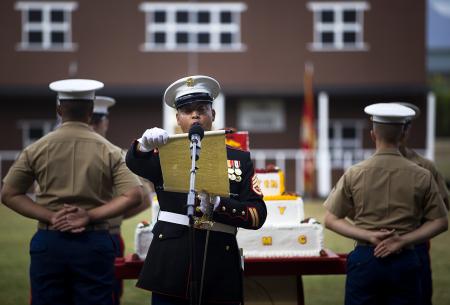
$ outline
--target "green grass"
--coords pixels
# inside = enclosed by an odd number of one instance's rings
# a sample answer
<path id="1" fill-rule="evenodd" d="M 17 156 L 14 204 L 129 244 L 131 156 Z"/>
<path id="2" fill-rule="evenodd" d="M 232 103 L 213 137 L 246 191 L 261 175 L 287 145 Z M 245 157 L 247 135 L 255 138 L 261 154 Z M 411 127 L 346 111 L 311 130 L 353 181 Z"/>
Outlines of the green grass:
<path id="1" fill-rule="evenodd" d="M 35 230 L 36 226 L 35 221 L 23 217 L 0 205 L 0 244 L 1 248 L 0 255 L 0 299 L 2 305 L 13 305 L 28 304 L 29 296 L 29 281 L 28 277 L 29 255 L 29 241 Z M 432 240 L 432 262 L 434 285 L 434 305 L 447 305 L 450 301 L 450 274 L 450 233 L 445 233 Z M 343 304 L 345 276 L 341 275 L 333 276 L 304 276 L 303 280 L 306 304 L 327 305 Z M 149 304 L 149 293 L 140 289 L 134 288 L 136 280 L 126 280 L 124 296 L 122 300 L 122 305 L 136 305 Z M 123 235 L 127 243 L 126 253 L 132 253 L 134 246 L 134 230 L 137 223 L 144 219 L 150 219 L 150 211 L 145 211 L 139 215 L 124 222 L 123 227 Z M 344 253 L 350 251 L 354 245 L 352 241 L 325 230 L 325 246 L 337 253 Z M 323 209 L 321 205 L 316 203 L 305 203 L 305 215 L 322 221 Z"/>

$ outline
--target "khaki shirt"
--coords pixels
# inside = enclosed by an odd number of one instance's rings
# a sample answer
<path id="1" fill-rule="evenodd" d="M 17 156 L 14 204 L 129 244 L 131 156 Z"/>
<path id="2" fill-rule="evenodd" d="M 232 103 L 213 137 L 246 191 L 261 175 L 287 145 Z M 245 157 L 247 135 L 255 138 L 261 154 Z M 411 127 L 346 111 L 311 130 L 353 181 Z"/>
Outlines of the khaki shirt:
<path id="1" fill-rule="evenodd" d="M 397 233 L 402 234 L 413 231 L 420 226 L 422 219 L 433 220 L 442 217 L 446 217 L 447 213 L 443 202 L 431 173 L 412 162 L 402 157 L 397 149 L 386 149 L 378 151 L 370 158 L 348 169 L 340 179 L 331 192 L 324 204 L 329 211 L 339 218 L 350 217 L 356 226 L 368 230 L 395 229 Z"/>
<path id="2" fill-rule="evenodd" d="M 110 219 L 108 219 L 109 227 L 109 232 L 112 234 L 120 234 L 121 232 L 121 226 L 123 219 L 123 215 L 121 215 Z M 152 202 L 153 190 L 151 186 L 151 182 L 144 178 L 137 176 L 136 176 L 140 181 L 142 184 L 143 190 L 142 188 L 143 193 L 143 197 L 145 197 L 149 198 L 150 202 Z"/>
<path id="3" fill-rule="evenodd" d="M 4 179 L 4 183 L 9 185 L 25 193 L 35 180 L 38 185 L 38 192 L 36 196 L 36 203 L 45 206 L 51 210 L 58 211 L 64 203 L 73 204 L 86 209 L 90 209 L 105 204 L 113 198 L 113 189 L 120 195 L 141 184 L 135 175 L 130 172 L 125 163 L 121 151 L 101 136 L 91 130 L 87 124 L 80 122 L 65 122 L 57 129 L 24 149 Z"/>
<path id="4" fill-rule="evenodd" d="M 423 157 L 413 150 L 405 147 L 406 154 L 404 157 L 422 167 L 430 171 L 434 179 L 437 184 L 439 192 L 446 206 L 448 211 L 450 208 L 448 191 L 445 180 L 441 174 L 438 171 L 434 163 L 431 161 Z"/>

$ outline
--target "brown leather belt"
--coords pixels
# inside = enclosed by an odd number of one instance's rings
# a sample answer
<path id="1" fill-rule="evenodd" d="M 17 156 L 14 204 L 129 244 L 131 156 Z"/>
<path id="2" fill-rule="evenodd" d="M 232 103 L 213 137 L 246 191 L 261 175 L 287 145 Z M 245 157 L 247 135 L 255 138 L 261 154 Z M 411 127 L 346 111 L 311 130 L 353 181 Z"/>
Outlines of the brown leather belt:
<path id="1" fill-rule="evenodd" d="M 95 231 L 108 230 L 109 226 L 108 223 L 98 223 L 96 224 L 89 224 L 86 226 L 85 227 L 85 231 Z M 56 230 L 49 224 L 42 222 L 38 222 L 38 229 L 43 230 Z"/>

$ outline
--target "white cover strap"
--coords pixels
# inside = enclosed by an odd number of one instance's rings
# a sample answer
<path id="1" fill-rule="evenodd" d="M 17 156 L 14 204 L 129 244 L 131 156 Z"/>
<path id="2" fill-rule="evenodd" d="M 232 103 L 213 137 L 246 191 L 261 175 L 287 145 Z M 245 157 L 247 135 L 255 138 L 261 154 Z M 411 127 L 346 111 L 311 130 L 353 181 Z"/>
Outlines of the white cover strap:
<path id="1" fill-rule="evenodd" d="M 181 214 L 164 211 L 160 211 L 158 216 L 158 220 L 182 225 L 189 226 L 189 217 L 185 215 Z"/>

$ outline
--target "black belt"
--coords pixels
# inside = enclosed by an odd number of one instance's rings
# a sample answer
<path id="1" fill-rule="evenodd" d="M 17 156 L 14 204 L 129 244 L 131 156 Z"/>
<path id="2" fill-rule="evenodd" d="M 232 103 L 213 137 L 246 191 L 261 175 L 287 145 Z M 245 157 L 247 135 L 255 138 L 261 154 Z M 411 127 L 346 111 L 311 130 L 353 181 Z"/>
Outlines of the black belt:
<path id="1" fill-rule="evenodd" d="M 372 244 L 372 243 L 364 241 L 356 241 L 355 243 L 355 247 L 358 246 L 366 246 L 370 247 L 370 246 L 374 247 L 376 246 Z"/>

